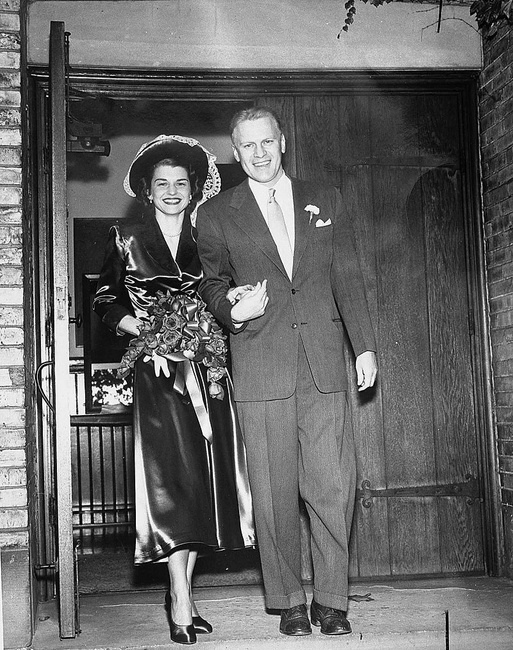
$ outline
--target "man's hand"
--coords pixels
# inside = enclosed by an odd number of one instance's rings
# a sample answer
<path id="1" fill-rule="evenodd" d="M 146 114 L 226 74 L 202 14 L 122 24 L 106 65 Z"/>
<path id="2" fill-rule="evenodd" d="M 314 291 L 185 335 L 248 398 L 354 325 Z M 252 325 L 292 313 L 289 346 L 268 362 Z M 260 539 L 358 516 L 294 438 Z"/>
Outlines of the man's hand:
<path id="1" fill-rule="evenodd" d="M 247 291 L 242 295 L 237 303 L 231 308 L 231 317 L 235 324 L 240 323 L 260 317 L 264 314 L 268 301 L 266 286 L 267 286 L 267 279 L 262 282 L 258 282 L 252 289 Z"/>
<path id="2" fill-rule="evenodd" d="M 373 386 L 376 380 L 377 372 L 377 364 L 375 351 L 365 351 L 356 358 L 356 367 L 358 391 L 362 391 Z"/>

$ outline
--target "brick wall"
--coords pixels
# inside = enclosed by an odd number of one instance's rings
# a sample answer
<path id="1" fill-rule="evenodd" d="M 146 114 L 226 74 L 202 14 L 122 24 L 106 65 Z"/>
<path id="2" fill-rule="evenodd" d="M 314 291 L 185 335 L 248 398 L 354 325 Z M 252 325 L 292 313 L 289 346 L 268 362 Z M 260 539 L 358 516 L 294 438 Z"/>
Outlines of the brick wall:
<path id="1" fill-rule="evenodd" d="M 504 25 L 493 38 L 484 39 L 484 67 L 481 77 L 480 112 L 485 228 L 493 367 L 501 493 L 503 507 L 505 546 L 505 569 L 508 576 L 513 577 L 513 26 Z"/>
<path id="2" fill-rule="evenodd" d="M 27 442 L 25 416 L 25 395 L 24 296 L 22 194 L 21 70 L 20 0 L 0 0 L 0 543 L 2 562 L 4 633 L 5 647 L 26 645 L 30 640 L 31 627 L 30 600 L 29 526 L 27 488 Z"/>

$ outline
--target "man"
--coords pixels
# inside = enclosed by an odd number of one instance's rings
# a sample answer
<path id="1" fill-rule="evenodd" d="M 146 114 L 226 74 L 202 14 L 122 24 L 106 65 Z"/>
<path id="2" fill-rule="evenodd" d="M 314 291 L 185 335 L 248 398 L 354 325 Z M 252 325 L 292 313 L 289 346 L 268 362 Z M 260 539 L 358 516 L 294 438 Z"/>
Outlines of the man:
<path id="1" fill-rule="evenodd" d="M 355 496 L 355 456 L 343 355 L 343 327 L 347 329 L 356 357 L 356 371 L 359 391 L 374 385 L 376 374 L 375 343 L 350 221 L 344 216 L 342 198 L 336 189 L 288 178 L 281 164 L 286 145 L 278 117 L 269 109 L 260 107 L 241 111 L 232 118 L 231 133 L 234 156 L 249 177 L 244 183 L 215 197 L 201 207 L 197 218 L 198 248 L 205 275 L 199 291 L 212 312 L 230 331 L 235 397 L 246 447 L 267 608 L 281 610 L 280 631 L 288 635 L 311 634 L 301 573 L 299 493 L 309 513 L 314 580 L 311 620 L 325 634 L 344 634 L 352 631 L 346 616 L 348 593 L 348 546 Z"/>

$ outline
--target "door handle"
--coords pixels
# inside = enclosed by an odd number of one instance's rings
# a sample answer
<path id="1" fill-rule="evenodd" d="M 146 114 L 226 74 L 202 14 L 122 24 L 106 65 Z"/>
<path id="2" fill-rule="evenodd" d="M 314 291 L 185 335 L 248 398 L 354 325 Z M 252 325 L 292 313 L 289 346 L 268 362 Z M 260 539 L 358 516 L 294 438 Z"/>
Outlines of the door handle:
<path id="1" fill-rule="evenodd" d="M 35 382 L 39 393 L 46 404 L 51 411 L 55 412 L 54 406 L 51 402 L 46 394 L 43 389 L 41 381 L 41 374 L 45 367 L 54 365 L 54 360 L 50 360 L 41 363 L 37 368 L 35 372 Z"/>
<path id="2" fill-rule="evenodd" d="M 77 329 L 81 327 L 83 323 L 83 319 L 82 314 L 78 313 L 75 318 L 69 318 L 69 322 L 76 325 Z"/>

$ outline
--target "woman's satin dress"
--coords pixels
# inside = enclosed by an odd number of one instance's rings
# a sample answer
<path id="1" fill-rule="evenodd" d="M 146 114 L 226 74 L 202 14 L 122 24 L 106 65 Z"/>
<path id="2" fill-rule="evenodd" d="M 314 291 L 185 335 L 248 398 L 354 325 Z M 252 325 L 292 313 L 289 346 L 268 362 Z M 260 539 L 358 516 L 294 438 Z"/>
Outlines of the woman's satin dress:
<path id="1" fill-rule="evenodd" d="M 195 372 L 207 408 L 212 430 L 212 443 L 208 442 L 203 436 L 196 413 L 187 393 L 183 396 L 173 388 L 177 363 L 168 360 L 171 376 L 155 375 L 153 364 L 139 359 L 135 366 L 133 414 L 135 450 L 136 524 L 135 564 L 165 560 L 172 550 L 182 545 L 199 544 L 222 549 L 236 549 L 255 545 L 251 497 L 246 467 L 245 451 L 236 417 L 230 383 L 223 380 L 225 395 L 223 400 L 212 399 L 208 394 L 205 366 L 195 363 Z M 156 295 L 157 290 L 185 293 L 194 297 L 201 278 L 201 269 L 190 220 L 185 217 L 175 261 L 153 216 L 122 220 L 111 229 L 93 308 L 113 330 L 127 313 L 142 319 L 147 319 L 148 298 Z"/>

